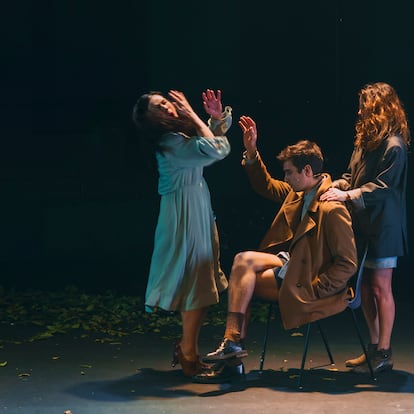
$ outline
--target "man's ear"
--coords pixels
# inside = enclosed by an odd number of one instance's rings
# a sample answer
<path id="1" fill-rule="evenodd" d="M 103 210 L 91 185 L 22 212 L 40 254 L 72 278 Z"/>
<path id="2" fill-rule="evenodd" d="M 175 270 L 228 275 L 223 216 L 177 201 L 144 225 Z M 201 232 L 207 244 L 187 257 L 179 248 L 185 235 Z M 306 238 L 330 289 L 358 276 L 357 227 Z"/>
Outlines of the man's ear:
<path id="1" fill-rule="evenodd" d="M 314 175 L 313 172 L 312 167 L 308 164 L 306 164 L 303 169 L 305 173 L 306 176 L 308 177 L 312 177 Z"/>

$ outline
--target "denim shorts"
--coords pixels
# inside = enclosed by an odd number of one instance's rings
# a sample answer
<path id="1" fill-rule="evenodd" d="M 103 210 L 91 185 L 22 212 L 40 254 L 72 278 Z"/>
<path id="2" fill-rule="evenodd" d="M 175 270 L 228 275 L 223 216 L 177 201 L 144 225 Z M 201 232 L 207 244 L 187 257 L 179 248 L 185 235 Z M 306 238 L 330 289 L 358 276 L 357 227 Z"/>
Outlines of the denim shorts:
<path id="1" fill-rule="evenodd" d="M 364 265 L 364 268 L 374 269 L 395 268 L 397 267 L 397 256 L 392 256 L 394 257 L 373 258 L 366 258 Z"/>
<path id="2" fill-rule="evenodd" d="M 277 267 L 273 268 L 273 272 L 278 286 L 280 287 L 284 277 L 288 263 L 290 259 L 290 255 L 288 252 L 284 252 L 282 251 L 275 255 L 279 257 L 283 264 L 283 266 L 281 267 Z M 281 278 L 279 274 L 281 272 L 282 277 Z"/>

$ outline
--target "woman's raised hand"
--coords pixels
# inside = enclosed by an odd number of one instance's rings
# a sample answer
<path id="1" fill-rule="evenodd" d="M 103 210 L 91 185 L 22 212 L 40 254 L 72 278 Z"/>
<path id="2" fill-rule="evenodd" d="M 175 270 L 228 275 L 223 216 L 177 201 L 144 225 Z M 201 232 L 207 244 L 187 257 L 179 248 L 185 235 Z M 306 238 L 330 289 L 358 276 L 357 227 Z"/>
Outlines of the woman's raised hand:
<path id="1" fill-rule="evenodd" d="M 210 89 L 208 89 L 202 93 L 203 106 L 207 114 L 209 114 L 212 118 L 217 119 L 221 119 L 222 117 L 221 90 L 217 90 L 217 93 Z"/>
<path id="2" fill-rule="evenodd" d="M 188 116 L 194 113 L 193 109 L 182 92 L 175 90 L 171 90 L 167 93 L 172 100 L 172 102 L 180 113 Z"/>

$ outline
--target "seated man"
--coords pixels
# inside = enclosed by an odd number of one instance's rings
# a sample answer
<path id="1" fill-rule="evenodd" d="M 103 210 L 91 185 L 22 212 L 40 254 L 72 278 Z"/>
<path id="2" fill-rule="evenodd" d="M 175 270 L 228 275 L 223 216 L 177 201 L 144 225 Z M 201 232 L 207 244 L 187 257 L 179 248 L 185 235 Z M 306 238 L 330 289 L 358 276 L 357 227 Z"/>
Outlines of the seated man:
<path id="1" fill-rule="evenodd" d="M 322 172 L 323 156 L 319 147 L 313 142 L 303 140 L 282 150 L 277 157 L 283 166 L 285 181 L 277 180 L 270 176 L 257 150 L 257 135 L 256 124 L 250 117 L 242 116 L 238 122 L 243 132 L 245 151 L 242 163 L 253 187 L 258 193 L 277 202 L 283 202 L 260 246 L 259 251 L 248 251 L 239 253 L 235 256 L 229 279 L 227 320 L 223 340 L 217 349 L 203 357 L 203 362 L 215 364 L 216 370 L 199 374 L 195 380 L 202 383 L 221 379 L 226 380 L 229 372 L 242 373 L 240 358 L 248 355 L 242 344 L 246 335 L 249 304 L 253 296 L 269 301 L 278 301 L 284 329 L 290 329 L 338 313 L 346 308 L 350 295 L 346 284 L 357 268 L 357 256 L 350 214 L 343 202 L 322 202 L 318 199 L 332 184 L 330 176 Z M 238 368 L 231 371 L 222 370 L 225 364 Z"/>

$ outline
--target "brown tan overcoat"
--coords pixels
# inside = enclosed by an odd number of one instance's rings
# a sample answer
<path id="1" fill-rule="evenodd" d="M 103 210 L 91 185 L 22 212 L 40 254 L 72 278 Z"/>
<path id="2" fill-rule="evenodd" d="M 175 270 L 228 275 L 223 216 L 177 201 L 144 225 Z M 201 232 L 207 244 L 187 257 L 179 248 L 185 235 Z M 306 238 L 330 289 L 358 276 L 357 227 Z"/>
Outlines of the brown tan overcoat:
<path id="1" fill-rule="evenodd" d="M 279 305 L 284 328 L 289 329 L 336 314 L 344 310 L 350 297 L 348 281 L 357 270 L 357 255 L 350 214 L 343 202 L 320 202 L 318 197 L 332 185 L 331 177 L 327 174 L 323 174 L 324 179 L 310 204 L 304 217 L 300 220 L 303 201 L 303 193 L 294 191 L 286 182 L 271 178 L 259 154 L 254 163 L 242 162 L 254 190 L 263 196 L 282 204 L 271 225 L 260 245 L 259 250 L 275 254 L 282 250 L 289 251 L 291 257 L 285 277 L 280 289 Z"/>

